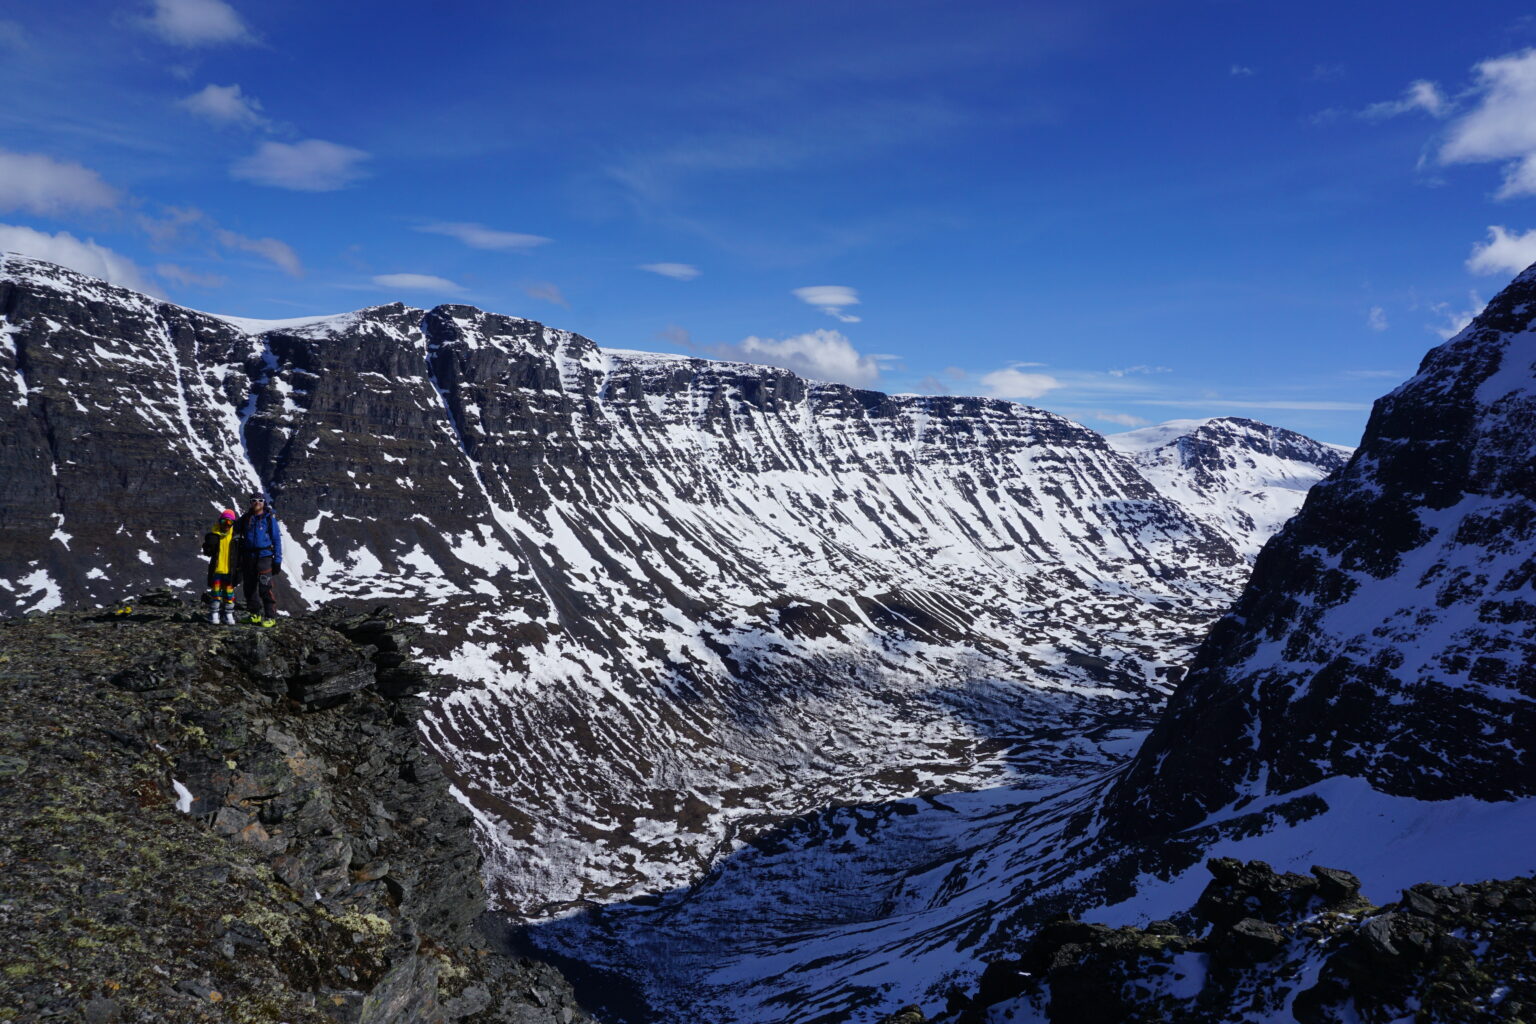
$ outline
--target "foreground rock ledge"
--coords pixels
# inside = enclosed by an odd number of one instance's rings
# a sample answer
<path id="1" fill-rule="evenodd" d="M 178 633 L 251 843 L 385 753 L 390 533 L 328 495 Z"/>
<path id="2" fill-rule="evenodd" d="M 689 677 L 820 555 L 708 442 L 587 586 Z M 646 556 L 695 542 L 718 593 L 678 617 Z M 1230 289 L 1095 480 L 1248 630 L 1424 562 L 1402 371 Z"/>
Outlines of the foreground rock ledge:
<path id="1" fill-rule="evenodd" d="M 549 965 L 496 953 L 477 928 L 486 903 L 467 813 L 450 795 L 442 771 L 416 741 L 417 692 L 437 682 L 408 658 L 409 631 L 381 609 L 369 616 L 332 612 L 280 620 L 278 627 L 209 626 L 170 595 L 150 595 L 127 614 L 63 612 L 0 622 L 0 916 L 0 1020 L 119 1022 L 516 1022 L 522 1024 L 587 1021 L 562 977 Z"/>

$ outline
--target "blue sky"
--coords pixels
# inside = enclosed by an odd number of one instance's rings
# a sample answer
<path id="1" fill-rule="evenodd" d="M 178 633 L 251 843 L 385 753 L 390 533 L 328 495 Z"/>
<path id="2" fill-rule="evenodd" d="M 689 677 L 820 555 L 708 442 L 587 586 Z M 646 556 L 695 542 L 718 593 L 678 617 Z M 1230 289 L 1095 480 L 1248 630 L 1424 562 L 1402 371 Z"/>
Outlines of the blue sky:
<path id="1" fill-rule="evenodd" d="M 1536 17 L 1514 2 L 1269 4 L 1246 0 L 967 3 L 881 2 L 334 4 L 272 0 L 85 0 L 0 7 L 0 246 L 76 265 L 200 309 L 283 318 L 381 303 L 463 301 L 580 331 L 606 346 L 745 358 L 886 390 L 991 394 L 1052 408 L 1104 431 L 1180 417 L 1247 415 L 1346 444 L 1357 440 L 1371 400 L 1411 373 L 1422 354 L 1536 256 Z"/>

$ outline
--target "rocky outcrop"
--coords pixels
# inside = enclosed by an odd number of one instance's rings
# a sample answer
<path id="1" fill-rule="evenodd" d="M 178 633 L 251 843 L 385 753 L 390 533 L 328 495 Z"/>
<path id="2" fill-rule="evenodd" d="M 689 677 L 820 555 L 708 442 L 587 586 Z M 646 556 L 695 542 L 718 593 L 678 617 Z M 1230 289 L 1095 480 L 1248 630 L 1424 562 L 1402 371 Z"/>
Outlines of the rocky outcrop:
<path id="1" fill-rule="evenodd" d="M 1498 801 L 1536 794 L 1536 596 L 1536 461 L 1530 457 L 1536 426 L 1536 278 L 1536 267 L 1517 277 L 1459 336 L 1429 353 L 1416 376 L 1377 402 L 1359 448 L 1347 467 L 1310 491 L 1305 507 L 1260 554 L 1246 591 L 1201 646 L 1188 675 L 1117 789 L 1107 816 L 1123 836 L 1154 835 L 1191 825 L 1219 807 L 1298 789 L 1337 774 L 1363 778 L 1379 792 L 1435 800 L 1464 795 Z"/>
<path id="2" fill-rule="evenodd" d="M 1263 862 L 1227 859 L 1208 862 L 1213 879 L 1192 909 L 1175 920 L 1118 928 L 1062 917 L 1042 925 L 1016 955 L 991 961 L 973 994 L 956 994 L 954 1024 L 999 1024 L 1010 1021 L 1048 1021 L 1052 1024 L 1235 1024 L 1279 1020 L 1323 1024 L 1349 1020 L 1378 1024 L 1409 1018 L 1427 1024 L 1527 1019 L 1536 1006 L 1536 981 L 1528 971 L 1536 950 L 1536 879 L 1524 878 L 1457 886 L 1419 885 L 1404 891 L 1399 902 L 1378 908 L 1359 896 L 1359 880 L 1342 870 L 1313 866 L 1310 875 L 1278 874 Z"/>
<path id="3" fill-rule="evenodd" d="M 478 927 L 486 905 L 469 813 L 452 795 L 441 768 L 416 737 L 422 701 L 411 693 L 446 681 L 429 675 L 410 656 L 410 632 L 383 608 L 361 615 L 332 610 L 267 629 L 212 625 L 164 591 L 104 613 L 53 613 L 0 622 L 0 817 L 9 823 L 0 842 L 0 870 L 7 880 L 0 906 L 0 1020 L 304 1022 L 565 1024 L 587 1019 L 553 967 L 496 952 Z"/>

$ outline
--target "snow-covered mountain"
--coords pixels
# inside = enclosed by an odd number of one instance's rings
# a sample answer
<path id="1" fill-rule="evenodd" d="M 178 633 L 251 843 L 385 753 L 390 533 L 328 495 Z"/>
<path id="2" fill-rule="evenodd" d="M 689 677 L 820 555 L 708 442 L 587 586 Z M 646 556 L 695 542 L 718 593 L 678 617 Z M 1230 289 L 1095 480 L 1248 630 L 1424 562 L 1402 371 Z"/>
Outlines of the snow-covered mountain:
<path id="1" fill-rule="evenodd" d="M 1163 493 L 1222 533 L 1241 552 L 1251 558 L 1278 529 L 1299 510 L 1309 489 L 1345 464 L 1353 449 L 1312 440 L 1301 434 L 1243 418 L 1223 417 L 1203 420 L 1176 420 L 1159 425 L 1107 436 L 1110 445 L 1131 457 L 1146 478 Z"/>
<path id="2" fill-rule="evenodd" d="M 1311 493 L 1305 510 L 1261 554 L 1250 586 L 1203 646 L 1191 672 L 1117 792 L 1114 817 L 1125 834 L 1175 829 L 1221 807 L 1299 789 L 1338 774 L 1361 778 L 1381 793 L 1425 799 L 1511 800 L 1536 794 L 1536 437 L 1536 272 L 1536 267 L 1517 277 L 1461 334 L 1427 356 L 1416 375 L 1376 404 L 1358 458 Z"/>
<path id="3" fill-rule="evenodd" d="M 1235 533 L 1230 509 L 1258 462 L 1215 459 L 1188 481 L 1148 472 L 1097 434 L 1049 412 L 987 399 L 888 395 L 805 379 L 770 367 L 601 349 L 583 337 L 465 306 L 382 306 L 330 317 L 264 323 L 196 313 L 18 256 L 4 256 L 0 278 L 0 603 L 10 612 L 65 603 L 108 603 L 153 583 L 201 589 L 198 541 L 210 516 L 258 486 L 273 491 L 290 538 L 284 586 L 294 601 L 389 599 L 413 611 L 440 668 L 481 685 L 429 696 L 425 733 L 478 822 L 496 899 L 517 917 L 540 919 L 592 904 L 686 904 L 702 924 L 668 939 L 645 923 L 609 958 L 603 939 L 553 926 L 529 939 L 629 973 L 649 997 L 667 986 L 666 963 L 712 981 L 674 987 L 666 998 L 766 998 L 792 1020 L 806 1005 L 770 976 L 737 986 L 736 964 L 810 971 L 824 944 L 901 969 L 837 931 L 851 922 L 915 927 L 901 909 L 921 899 L 948 929 L 990 930 L 990 896 L 963 910 L 970 887 L 939 877 L 945 857 L 991 857 L 1003 820 L 1127 758 L 1204 632 L 1248 576 L 1247 547 L 1262 517 Z M 860 866 L 807 885 L 803 874 L 861 847 Z M 1296 480 L 1327 468 L 1330 450 L 1308 471 L 1299 442 L 1285 460 Z M 709 931 L 734 921 L 739 947 Z"/>
<path id="4" fill-rule="evenodd" d="M 1536 711 L 1536 325 L 1535 267 L 1515 281 L 1459 336 L 1430 354 L 1415 377 L 1378 403 L 1359 449 L 1264 550 L 1244 595 L 1210 634 L 1160 722 L 1131 762 L 1101 774 L 1014 781 L 981 791 L 843 807 L 791 822 L 718 864 L 704 881 L 660 901 L 602 908 L 536 927 L 532 939 L 539 948 L 604 964 L 652 1000 L 655 1018 L 753 1021 L 871 1021 L 913 1002 L 932 1014 L 972 998 L 985 961 L 1014 954 L 1043 921 L 1064 910 L 1104 924 L 1147 923 L 1188 909 L 1208 880 L 1206 857 L 1258 858 L 1303 874 L 1312 864 L 1348 865 L 1376 904 L 1394 900 L 1405 887 L 1514 877 L 1536 873 Z M 983 1006 L 988 1021 L 1043 1021 L 1039 1003 L 1022 998 Z M 1299 976 L 1276 998 L 1286 1004 L 1318 979 Z M 1270 1004 L 1255 1002 L 1239 1020 L 1276 1020 Z M 1198 978 L 1206 962 L 1196 956 L 1187 967 Z"/>

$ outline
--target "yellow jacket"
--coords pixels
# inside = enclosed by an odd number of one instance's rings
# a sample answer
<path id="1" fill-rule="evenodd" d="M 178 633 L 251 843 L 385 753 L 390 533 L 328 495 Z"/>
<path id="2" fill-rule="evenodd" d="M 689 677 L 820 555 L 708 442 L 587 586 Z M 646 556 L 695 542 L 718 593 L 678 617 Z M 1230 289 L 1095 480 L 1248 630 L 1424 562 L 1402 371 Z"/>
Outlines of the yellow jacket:
<path id="1" fill-rule="evenodd" d="M 218 574 L 226 574 L 233 571 L 233 550 L 234 532 L 231 524 L 226 521 L 221 521 L 205 537 L 203 545 L 204 553 L 209 555 L 210 559 L 209 571 Z"/>

